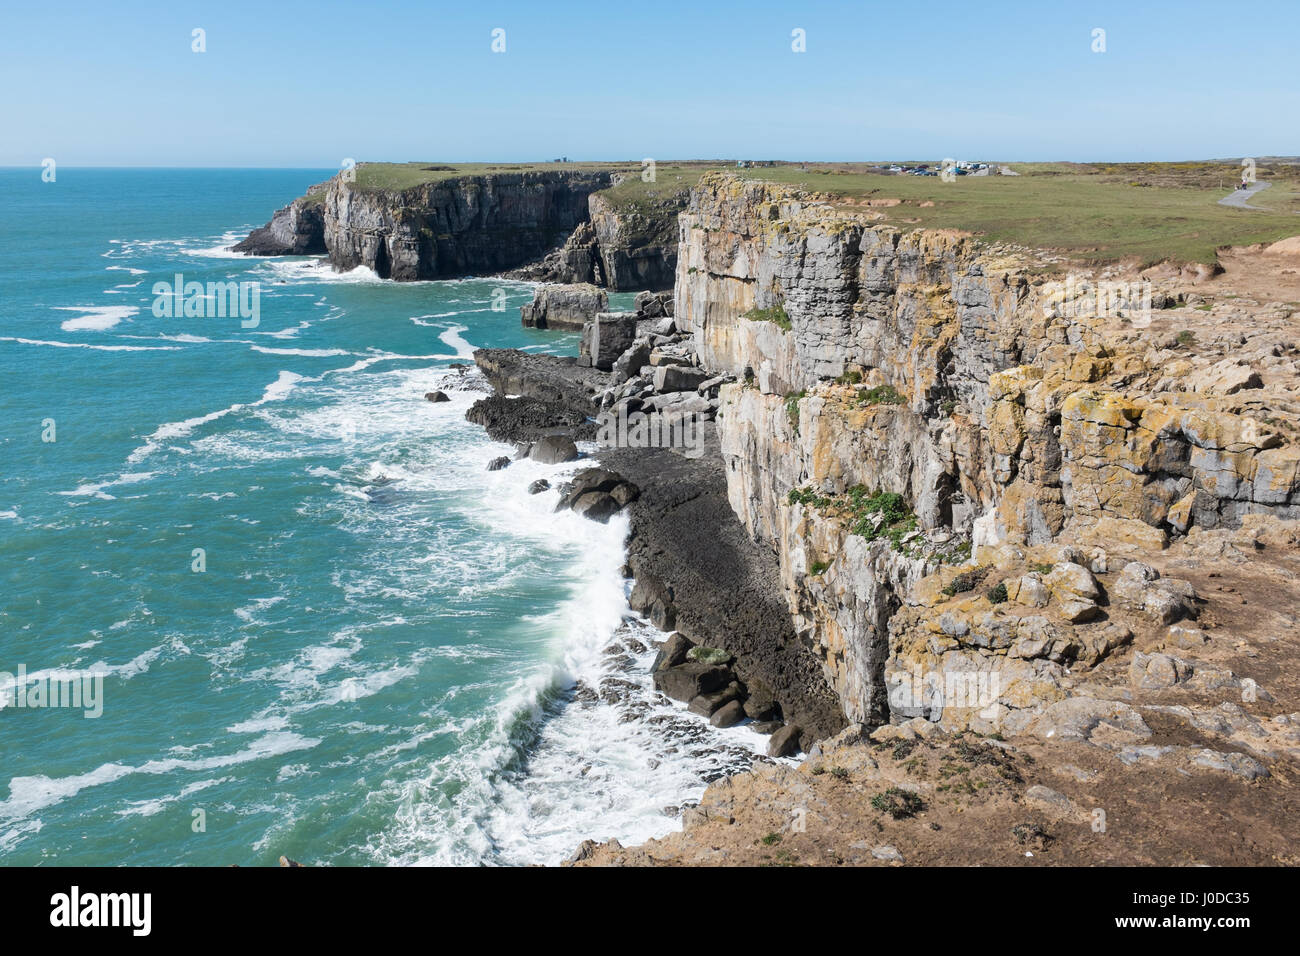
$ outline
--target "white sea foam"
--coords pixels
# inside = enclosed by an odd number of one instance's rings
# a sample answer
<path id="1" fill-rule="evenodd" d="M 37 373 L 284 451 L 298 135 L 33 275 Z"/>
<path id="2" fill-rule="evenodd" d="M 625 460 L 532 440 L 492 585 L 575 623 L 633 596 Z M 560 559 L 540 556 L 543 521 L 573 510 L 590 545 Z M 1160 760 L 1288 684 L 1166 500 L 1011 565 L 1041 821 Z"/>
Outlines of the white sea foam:
<path id="1" fill-rule="evenodd" d="M 106 763 L 88 772 L 57 778 L 41 775 L 12 777 L 9 783 L 9 797 L 0 803 L 0 820 L 18 820 L 77 795 L 86 789 L 105 785 L 135 774 L 159 775 L 187 771 L 209 771 L 243 764 L 315 747 L 321 742 L 289 731 L 276 731 L 265 734 L 234 753 L 195 759 L 168 758 L 151 760 L 137 766 L 120 763 Z"/>
<path id="2" fill-rule="evenodd" d="M 130 485 L 147 481 L 157 476 L 157 472 L 123 473 L 113 479 L 101 482 L 85 483 L 70 491 L 62 491 L 57 494 L 70 497 L 93 497 L 103 500 L 114 500 L 114 496 L 106 493 L 106 489 L 112 488 L 123 485 Z"/>
<path id="3" fill-rule="evenodd" d="M 177 346 L 144 346 L 106 345 L 86 343 L 71 343 L 58 341 L 38 340 L 16 337 L 0 336 L 0 341 L 6 341 L 29 345 L 66 348 L 77 348 L 111 352 L 160 351 L 177 351 L 181 349 Z"/>
<path id="4" fill-rule="evenodd" d="M 351 355 L 356 354 L 347 350 L 334 348 L 330 349 L 309 349 L 275 348 L 253 345 L 250 350 L 265 354 L 310 357 L 330 357 Z"/>
<path id="5" fill-rule="evenodd" d="M 145 444 L 136 449 L 128 456 L 127 461 L 133 463 L 141 460 L 154 452 L 165 442 L 187 437 L 197 428 L 248 408 L 254 408 L 285 398 L 305 377 L 299 374 L 287 371 L 281 371 L 277 380 L 266 387 L 262 398 L 250 403 L 238 403 L 208 414 L 159 426 L 148 438 Z"/>

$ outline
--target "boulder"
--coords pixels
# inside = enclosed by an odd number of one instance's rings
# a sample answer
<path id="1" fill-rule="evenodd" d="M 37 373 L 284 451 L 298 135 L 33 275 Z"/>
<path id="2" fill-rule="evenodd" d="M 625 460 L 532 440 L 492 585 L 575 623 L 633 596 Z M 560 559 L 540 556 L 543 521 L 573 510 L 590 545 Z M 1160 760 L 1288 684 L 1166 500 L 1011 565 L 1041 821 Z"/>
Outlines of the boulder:
<path id="1" fill-rule="evenodd" d="M 733 674 L 729 668 L 693 663 L 686 663 L 672 667 L 662 668 L 654 673 L 653 680 L 655 688 L 670 697 L 680 701 L 689 702 L 700 696 L 725 688 L 733 680 Z"/>
<path id="2" fill-rule="evenodd" d="M 781 717 L 781 707 L 767 687 L 759 683 L 750 683 L 748 696 L 744 702 L 745 715 L 757 722 L 777 720 Z"/>
<path id="3" fill-rule="evenodd" d="M 644 341 L 634 341 L 615 361 L 612 367 L 613 378 L 616 384 L 622 384 L 641 371 L 648 363 L 652 349 L 649 343 Z"/>
<path id="4" fill-rule="evenodd" d="M 546 479 L 537 479 L 530 484 L 528 488 L 528 493 L 534 495 L 544 492 L 550 488 L 550 482 Z"/>
<path id="5" fill-rule="evenodd" d="M 701 383 L 712 377 L 710 373 L 705 370 L 685 365 L 661 365 L 655 368 L 653 379 L 653 387 L 658 392 L 670 392 L 695 391 Z"/>
<path id="6" fill-rule="evenodd" d="M 1163 624 L 1171 624 L 1183 618 L 1195 618 L 1198 613 L 1196 605 L 1197 594 L 1193 586 L 1185 580 L 1162 578 L 1155 568 L 1140 562 L 1130 562 L 1124 567 L 1111 588 L 1111 593 L 1121 604 L 1142 612 Z"/>
<path id="7" fill-rule="evenodd" d="M 732 700 L 714 712 L 710 718 L 711 725 L 721 728 L 731 727 L 742 722 L 745 718 L 743 706 L 738 700 Z"/>
<path id="8" fill-rule="evenodd" d="M 636 312 L 600 312 L 584 325 L 579 354 L 579 364 L 591 366 L 604 371 L 611 370 L 616 362 L 634 343 L 637 331 Z"/>
<path id="9" fill-rule="evenodd" d="M 449 402 L 450 398 L 442 391 L 438 390 L 426 393 L 424 397 L 430 402 L 437 403 Z"/>
<path id="10" fill-rule="evenodd" d="M 1134 708 L 1121 702 L 1082 697 L 1072 697 L 1051 704 L 1028 725 L 1029 732 L 1041 738 L 1093 742 L 1135 743 L 1150 737 L 1153 732 Z"/>
<path id="11" fill-rule="evenodd" d="M 801 749 L 799 740 L 801 732 L 800 726 L 793 724 L 788 724 L 772 734 L 767 750 L 768 756 L 775 758 L 793 756 L 799 753 Z"/>
<path id="12" fill-rule="evenodd" d="M 579 496 L 571 505 L 572 511 L 587 518 L 603 523 L 607 523 L 610 517 L 619 512 L 623 506 L 611 495 L 604 492 L 588 492 Z"/>
<path id="13" fill-rule="evenodd" d="M 674 632 L 661 646 L 652 667 L 652 671 L 657 671 L 663 668 L 677 666 L 685 662 L 688 653 L 694 645 L 680 633 Z"/>
<path id="14" fill-rule="evenodd" d="M 506 456 L 499 456 L 488 463 L 487 470 L 492 471 L 496 471 L 501 470 L 507 467 L 511 464 L 511 459 Z"/>
<path id="15" fill-rule="evenodd" d="M 1100 590 L 1090 570 L 1082 565 L 1071 561 L 1064 561 L 1056 564 L 1042 581 L 1060 605 L 1059 611 L 1066 620 L 1075 623 L 1085 621 L 1097 616 L 1100 612 L 1097 602 L 1100 596 Z"/>
<path id="16" fill-rule="evenodd" d="M 590 284 L 579 284 L 569 285 L 550 284 L 541 286 L 535 291 L 533 302 L 520 308 L 522 326 L 543 329 L 559 329 L 579 331 L 600 312 L 606 311 L 608 304 L 608 295 L 605 290 Z"/>
<path id="17" fill-rule="evenodd" d="M 1027 790 L 1024 796 L 1025 803 L 1055 815 L 1062 815 L 1074 813 L 1074 806 L 1071 800 L 1063 794 L 1043 785 L 1034 785 Z"/>
<path id="18" fill-rule="evenodd" d="M 701 694 L 695 697 L 689 702 L 688 709 L 691 713 L 708 717 L 723 706 L 734 701 L 739 701 L 743 694 L 743 690 L 740 684 L 733 680 L 724 688 L 714 692 Z"/>
<path id="19" fill-rule="evenodd" d="M 644 291 L 636 294 L 634 298 L 634 309 L 644 318 L 650 319 L 673 315 L 674 309 L 674 295 L 672 291 L 655 292 L 649 291 Z"/>
<path id="20" fill-rule="evenodd" d="M 1190 661 L 1162 653 L 1150 654 L 1136 652 L 1130 665 L 1130 683 L 1141 689 L 1164 689 L 1189 680 L 1195 671 Z"/>
<path id="21" fill-rule="evenodd" d="M 529 459 L 545 464 L 557 464 L 575 460 L 579 458 L 579 452 L 576 445 L 572 439 L 565 435 L 550 435 L 542 438 L 533 444 L 529 452 Z"/>

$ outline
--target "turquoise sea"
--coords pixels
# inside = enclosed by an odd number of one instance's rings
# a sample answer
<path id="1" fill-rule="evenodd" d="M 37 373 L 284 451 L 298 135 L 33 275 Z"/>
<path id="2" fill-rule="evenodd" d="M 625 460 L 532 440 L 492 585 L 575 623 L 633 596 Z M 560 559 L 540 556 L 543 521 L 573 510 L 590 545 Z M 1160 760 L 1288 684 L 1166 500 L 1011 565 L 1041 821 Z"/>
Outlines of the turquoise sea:
<path id="1" fill-rule="evenodd" d="M 587 837 L 638 842 L 677 827 L 669 808 L 698 797 L 707 779 L 742 762 L 761 739 L 742 727 L 720 732 L 647 691 L 653 631 L 629 617 L 621 575 L 626 518 L 601 525 L 555 510 L 556 491 L 529 497 L 527 483 L 576 469 L 523 462 L 489 473 L 486 462 L 508 451 L 463 419 L 482 383 L 450 368 L 484 345 L 575 353 L 576 336 L 520 328 L 518 311 L 532 287 L 498 279 L 391 284 L 362 269 L 340 276 L 315 259 L 247 259 L 225 249 L 330 170 L 67 169 L 43 183 L 40 169 L 0 169 L 0 690 L 10 674 L 102 673 L 102 716 L 68 708 L 0 708 L 0 864 L 273 864 L 281 854 L 315 864 L 558 863 Z M 188 281 L 258 283 L 259 323 L 246 328 L 239 317 L 156 317 L 154 284 L 180 274 Z M 432 388 L 448 388 L 451 403 L 425 401 Z"/>

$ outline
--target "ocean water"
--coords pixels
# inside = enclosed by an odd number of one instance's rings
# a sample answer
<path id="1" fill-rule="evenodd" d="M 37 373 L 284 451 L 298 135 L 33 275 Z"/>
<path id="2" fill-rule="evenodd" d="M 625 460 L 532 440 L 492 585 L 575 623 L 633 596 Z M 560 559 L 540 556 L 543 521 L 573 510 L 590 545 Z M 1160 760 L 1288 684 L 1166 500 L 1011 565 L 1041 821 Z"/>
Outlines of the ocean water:
<path id="1" fill-rule="evenodd" d="M 225 248 L 329 170 L 61 170 L 51 184 L 35 169 L 0 169 L 0 675 L 102 672 L 102 715 L 67 707 L 0 708 L 0 864 L 272 864 L 282 854 L 317 865 L 558 863 L 585 837 L 636 842 L 676 829 L 672 808 L 698 798 L 707 780 L 747 764 L 764 739 L 741 727 L 719 732 L 648 689 L 654 631 L 629 613 L 621 574 L 626 518 L 600 525 L 554 509 L 557 493 L 525 494 L 533 478 L 560 479 L 577 468 L 523 462 L 489 473 L 486 462 L 509 451 L 463 418 L 483 386 L 476 373 L 450 369 L 483 345 L 575 353 L 576 336 L 520 328 L 517 307 L 532 295 L 528 284 L 493 279 L 391 284 L 362 269 L 340 276 L 315 259 L 247 259 Z M 258 282 L 259 318 L 155 316 L 153 286 L 180 274 L 189 282 Z M 430 404 L 423 394 L 443 387 L 451 402 Z"/>

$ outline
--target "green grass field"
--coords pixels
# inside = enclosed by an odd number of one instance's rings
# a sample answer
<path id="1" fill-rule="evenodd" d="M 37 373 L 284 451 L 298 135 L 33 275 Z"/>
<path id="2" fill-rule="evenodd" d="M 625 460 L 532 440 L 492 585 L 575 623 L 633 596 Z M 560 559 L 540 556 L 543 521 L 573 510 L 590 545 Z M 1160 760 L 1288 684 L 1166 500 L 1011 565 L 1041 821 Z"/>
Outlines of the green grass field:
<path id="1" fill-rule="evenodd" d="M 875 208 L 894 224 L 967 230 L 994 240 L 1059 251 L 1075 260 L 1097 263 L 1133 258 L 1145 264 L 1166 260 L 1178 262 L 1215 262 L 1218 247 L 1272 241 L 1300 233 L 1300 218 L 1289 212 L 1286 203 L 1300 184 L 1297 167 L 1260 167 L 1259 177 L 1276 183 L 1255 197 L 1277 200 L 1267 211 L 1232 209 L 1216 202 L 1231 191 L 1241 173 L 1238 167 L 1225 164 L 1188 163 L 1099 166 L 1009 164 L 1020 176 L 958 177 L 955 182 L 944 182 L 938 177 L 893 176 L 847 169 L 786 166 L 755 170 L 754 176 L 834 194 L 856 202 L 866 199 L 901 199 L 901 205 Z"/>
<path id="2" fill-rule="evenodd" d="M 658 162 L 653 183 L 642 180 L 640 162 L 507 164 L 365 163 L 357 168 L 358 189 L 397 191 L 440 180 L 501 172 L 576 170 L 608 170 L 625 174 L 622 182 L 602 194 L 620 211 L 641 213 L 643 221 L 663 220 L 707 170 L 724 170 L 751 178 L 779 182 L 829 194 L 857 207 L 869 200 L 899 200 L 899 204 L 872 206 L 887 222 L 902 226 L 961 229 L 990 239 L 1057 251 L 1071 259 L 1094 264 L 1134 258 L 1144 264 L 1161 261 L 1213 263 L 1218 247 L 1274 241 L 1300 232 L 1300 167 L 1281 163 L 1260 164 L 1257 176 L 1274 184 L 1253 198 L 1261 210 L 1239 210 L 1217 204 L 1240 181 L 1240 166 L 1230 162 L 1079 164 L 1072 163 L 1008 164 L 1019 176 L 958 177 L 953 183 L 934 177 L 884 174 L 870 164 L 789 163 L 739 170 L 732 161 Z"/>

